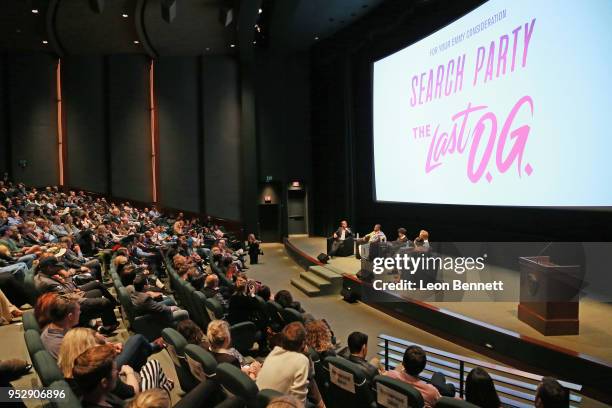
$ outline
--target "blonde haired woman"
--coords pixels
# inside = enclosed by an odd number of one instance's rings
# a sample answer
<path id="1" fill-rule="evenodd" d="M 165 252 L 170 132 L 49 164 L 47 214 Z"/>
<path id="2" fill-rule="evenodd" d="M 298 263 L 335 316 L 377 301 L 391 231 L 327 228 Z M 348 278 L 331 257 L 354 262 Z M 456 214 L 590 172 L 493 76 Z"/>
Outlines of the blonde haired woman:
<path id="1" fill-rule="evenodd" d="M 207 338 L 210 345 L 209 349 L 218 363 L 226 362 L 239 368 L 253 379 L 256 379 L 258 373 L 261 368 L 261 363 L 254 361 L 248 363 L 242 355 L 235 349 L 231 347 L 231 337 L 228 322 L 223 320 L 214 320 L 209 323 L 207 330 Z"/>
<path id="2" fill-rule="evenodd" d="M 161 390 L 157 389 L 151 389 L 139 394 L 136 398 L 131 401 L 127 408 L 171 408 L 171 402 L 169 397 L 167 393 Z"/>
<path id="3" fill-rule="evenodd" d="M 160 388 L 169 391 L 173 389 L 174 383 L 165 376 L 160 364 L 157 360 L 149 360 L 142 368 L 138 374 L 130 367 L 125 365 L 120 369 L 126 374 L 125 378 L 118 382 L 113 394 L 123 399 L 131 398 L 138 394 L 142 390 Z M 91 329 L 87 328 L 73 328 L 67 332 L 62 342 L 58 356 L 58 365 L 68 383 L 72 386 L 76 394 L 80 394 L 72 377 L 75 359 L 85 351 L 95 346 L 108 343 L 105 338 Z M 119 353 L 122 347 L 121 343 L 114 343 L 113 345 Z"/>

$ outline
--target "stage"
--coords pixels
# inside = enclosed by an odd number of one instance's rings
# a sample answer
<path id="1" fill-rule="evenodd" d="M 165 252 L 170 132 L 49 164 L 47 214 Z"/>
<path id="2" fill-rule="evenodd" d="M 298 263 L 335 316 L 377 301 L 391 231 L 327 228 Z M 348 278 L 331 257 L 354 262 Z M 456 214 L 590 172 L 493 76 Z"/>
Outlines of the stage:
<path id="1" fill-rule="evenodd" d="M 361 267 L 361 261 L 352 256 L 331 258 L 328 265 L 343 274 L 344 286 L 359 292 L 364 303 L 444 338 L 455 341 L 461 345 L 524 369 L 544 374 L 548 372 L 567 373 L 567 379 L 585 385 L 585 391 L 591 390 L 597 394 L 608 393 L 612 382 L 612 327 L 609 323 L 612 316 L 612 305 L 587 298 L 580 299 L 580 334 L 568 336 L 545 336 L 517 318 L 518 301 L 496 301 L 479 299 L 456 301 L 441 294 L 408 298 L 405 293 L 391 292 L 385 294 L 383 299 L 379 296 L 380 292 L 373 289 L 371 284 L 360 281 L 356 275 Z M 318 265 L 317 255 L 326 251 L 326 240 L 322 237 L 293 236 L 286 240 L 285 249 L 305 270 L 310 265 Z M 510 285 L 518 285 L 519 277 L 517 272 L 494 267 L 492 274 L 502 278 Z M 394 279 L 385 275 L 384 280 Z"/>

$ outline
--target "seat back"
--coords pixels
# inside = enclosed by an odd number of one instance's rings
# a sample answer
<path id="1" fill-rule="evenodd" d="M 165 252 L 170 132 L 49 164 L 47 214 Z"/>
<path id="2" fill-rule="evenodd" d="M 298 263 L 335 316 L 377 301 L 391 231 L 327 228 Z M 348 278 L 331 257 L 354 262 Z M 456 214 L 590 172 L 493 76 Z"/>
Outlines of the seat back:
<path id="1" fill-rule="evenodd" d="M 222 305 L 218 299 L 212 298 L 207 298 L 205 301 L 206 306 L 206 310 L 210 320 L 215 320 L 222 319 L 224 315 L 224 310 Z"/>
<path id="2" fill-rule="evenodd" d="M 214 377 L 216 375 L 217 363 L 213 355 L 198 345 L 188 344 L 185 348 L 185 355 L 191 374 L 200 381 L 202 382 Z"/>
<path id="3" fill-rule="evenodd" d="M 424 401 L 420 392 L 412 386 L 402 381 L 384 376 L 378 375 L 374 379 L 376 394 L 376 401 L 377 407 L 383 408 L 395 408 L 400 406 L 404 407 L 421 408 L 424 406 Z"/>
<path id="4" fill-rule="evenodd" d="M 162 338 L 167 345 L 166 349 L 173 363 L 181 387 L 184 391 L 188 391 L 192 389 L 200 382 L 192 375 L 185 357 L 185 348 L 188 344 L 186 340 L 179 332 L 172 328 L 164 328 L 161 333 Z"/>
<path id="5" fill-rule="evenodd" d="M 35 330 L 31 329 L 24 332 L 24 339 L 31 359 L 38 351 L 45 350 L 44 346 L 40 338 L 40 333 Z"/>
<path id="6" fill-rule="evenodd" d="M 324 361 L 324 366 L 329 372 L 329 394 L 330 406 L 350 406 L 356 408 L 369 408 L 373 398 L 373 393 L 362 369 L 357 365 L 341 357 L 327 357 Z"/>
<path id="7" fill-rule="evenodd" d="M 283 307 L 275 301 L 270 300 L 265 303 L 265 311 L 269 320 L 269 323 L 273 330 L 277 332 L 281 330 L 285 326 L 284 320 L 282 316 Z"/>
<path id="8" fill-rule="evenodd" d="M 249 407 L 256 407 L 257 395 L 259 391 L 257 386 L 253 380 L 248 375 L 244 373 L 238 368 L 228 363 L 222 363 L 217 366 L 216 375 L 216 379 L 221 386 L 229 393 L 245 401 Z"/>
<path id="9" fill-rule="evenodd" d="M 237 350 L 244 355 L 248 355 L 253 346 L 255 342 L 257 329 L 256 325 L 252 322 L 241 322 L 230 327 L 230 331 L 232 342 L 233 347 Z"/>
<path id="10" fill-rule="evenodd" d="M 442 396 L 436 403 L 436 407 L 447 408 L 478 408 L 478 406 L 464 400 L 447 397 Z"/>
<path id="11" fill-rule="evenodd" d="M 303 317 L 301 313 L 296 310 L 292 308 L 285 308 L 281 310 L 281 315 L 283 319 L 285 324 L 287 324 L 298 321 L 303 323 Z"/>
<path id="12" fill-rule="evenodd" d="M 206 297 L 201 291 L 195 290 L 192 295 L 193 297 L 193 301 L 196 313 L 192 318 L 202 329 L 202 330 L 206 331 L 206 329 L 210 320 L 206 307 Z"/>
<path id="13" fill-rule="evenodd" d="M 135 315 L 135 311 L 130 296 L 127 291 L 125 287 L 119 287 L 117 290 L 118 299 L 121 304 L 123 311 L 129 322 L 131 326 L 134 321 Z"/>
<path id="14" fill-rule="evenodd" d="M 50 386 L 53 382 L 63 380 L 64 378 L 55 360 L 47 350 L 41 350 L 36 352 L 32 358 L 32 363 L 44 387 Z"/>
<path id="15" fill-rule="evenodd" d="M 315 372 L 315 381 L 317 384 L 320 393 L 324 401 L 328 405 L 329 395 L 328 397 L 329 383 L 329 371 L 324 367 L 324 363 L 320 356 L 318 352 L 311 347 L 309 347 L 308 351 L 308 355 L 310 359 L 313 363 Z"/>
<path id="16" fill-rule="evenodd" d="M 36 288 L 34 280 L 34 273 L 32 268 L 25 272 L 24 281 L 24 286 L 25 292 L 28 297 L 28 301 L 32 306 L 36 304 L 36 301 L 39 295 L 38 291 Z"/>
<path id="17" fill-rule="evenodd" d="M 37 321 L 33 310 L 28 310 L 22 315 L 22 319 L 23 327 L 25 331 L 30 330 L 34 330 L 38 332 L 39 333 L 42 331 Z"/>
<path id="18" fill-rule="evenodd" d="M 278 391 L 270 389 L 266 389 L 259 391 L 259 392 L 257 396 L 257 403 L 256 401 L 257 408 L 266 408 L 268 405 L 273 399 L 284 395 L 284 394 Z"/>
<path id="19" fill-rule="evenodd" d="M 52 382 L 48 389 L 55 393 L 56 391 L 59 398 L 52 400 L 51 405 L 54 408 L 78 408 L 83 407 L 78 397 L 76 396 L 67 382 L 63 380 Z"/>

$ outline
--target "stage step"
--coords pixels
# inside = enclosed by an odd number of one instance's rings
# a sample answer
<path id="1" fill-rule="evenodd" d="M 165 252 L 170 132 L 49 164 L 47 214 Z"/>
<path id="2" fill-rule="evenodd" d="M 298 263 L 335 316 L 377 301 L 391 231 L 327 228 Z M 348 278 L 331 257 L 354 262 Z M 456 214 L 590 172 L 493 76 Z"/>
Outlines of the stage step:
<path id="1" fill-rule="evenodd" d="M 293 278 L 295 279 L 291 279 L 291 284 L 302 291 L 303 292 L 308 296 L 311 297 L 320 295 L 321 290 L 315 286 L 301 278 Z"/>
<path id="2" fill-rule="evenodd" d="M 306 281 L 320 289 L 321 291 L 325 291 L 331 284 L 330 280 L 328 280 L 312 272 L 300 272 L 300 278 Z"/>
<path id="3" fill-rule="evenodd" d="M 325 268 L 333 273 L 341 279 L 342 279 L 342 275 L 346 272 L 330 264 L 327 264 L 323 267 Z"/>
<path id="4" fill-rule="evenodd" d="M 329 268 L 329 264 L 324 266 L 310 266 L 309 271 L 319 276 L 320 277 L 329 281 L 342 280 L 342 276 L 335 271 Z"/>

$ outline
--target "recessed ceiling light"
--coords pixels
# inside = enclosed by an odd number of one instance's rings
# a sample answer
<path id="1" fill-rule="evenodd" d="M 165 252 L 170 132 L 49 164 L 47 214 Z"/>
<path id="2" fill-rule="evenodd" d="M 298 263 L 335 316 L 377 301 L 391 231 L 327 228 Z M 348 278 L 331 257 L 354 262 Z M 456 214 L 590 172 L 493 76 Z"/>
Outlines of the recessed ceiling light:
<path id="1" fill-rule="evenodd" d="M 261 14 L 263 11 L 260 7 L 258 10 L 258 14 Z"/>
<path id="2" fill-rule="evenodd" d="M 208 47 L 204 50 L 209 51 L 210 51 L 210 48 Z"/>
<path id="3" fill-rule="evenodd" d="M 39 10 L 37 9 L 33 9 L 30 11 L 34 14 L 38 14 L 39 12 Z"/>
<path id="4" fill-rule="evenodd" d="M 128 18 L 128 14 L 124 13 L 122 15 L 123 18 Z"/>
<path id="5" fill-rule="evenodd" d="M 42 43 L 43 44 L 45 45 L 49 43 L 48 42 L 47 40 L 43 40 Z"/>
<path id="6" fill-rule="evenodd" d="M 138 40 L 134 40 L 133 43 L 135 44 L 139 44 L 139 41 Z"/>
<path id="7" fill-rule="evenodd" d="M 253 41 L 254 46 L 256 43 L 256 41 Z"/>
<path id="8" fill-rule="evenodd" d="M 314 40 L 319 40 L 319 38 L 320 37 L 316 36 L 315 35 Z"/>
<path id="9" fill-rule="evenodd" d="M 230 47 L 233 48 L 235 47 L 235 44 L 231 44 Z"/>

